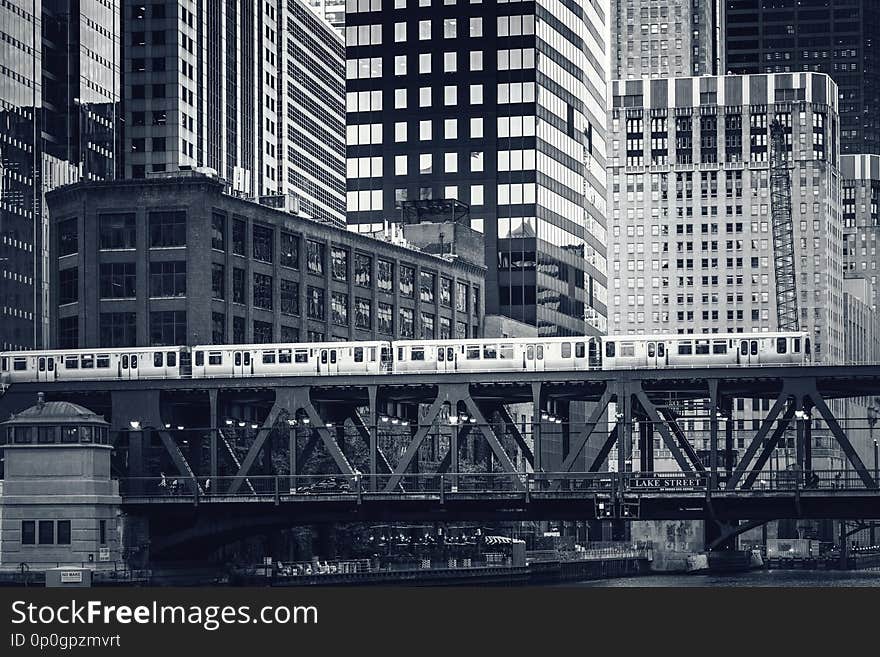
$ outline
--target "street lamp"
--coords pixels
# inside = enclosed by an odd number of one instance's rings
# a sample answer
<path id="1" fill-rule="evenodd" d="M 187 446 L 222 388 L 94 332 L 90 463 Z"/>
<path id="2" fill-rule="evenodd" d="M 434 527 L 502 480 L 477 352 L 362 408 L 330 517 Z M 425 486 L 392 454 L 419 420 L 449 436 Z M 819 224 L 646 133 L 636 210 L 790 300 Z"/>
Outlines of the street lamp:
<path id="1" fill-rule="evenodd" d="M 130 420 L 129 424 L 132 430 L 136 431 L 140 430 L 141 425 L 140 421 L 136 420 Z"/>

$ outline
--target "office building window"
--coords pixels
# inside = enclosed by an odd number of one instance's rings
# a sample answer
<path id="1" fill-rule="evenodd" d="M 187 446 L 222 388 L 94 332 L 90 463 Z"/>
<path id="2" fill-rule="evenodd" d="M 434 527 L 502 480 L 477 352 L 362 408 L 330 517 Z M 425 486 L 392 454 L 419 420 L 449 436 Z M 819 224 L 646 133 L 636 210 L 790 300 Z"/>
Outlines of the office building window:
<path id="1" fill-rule="evenodd" d="M 186 325 L 186 311 L 159 311 L 150 313 L 150 344 L 154 346 L 170 346 L 187 344 Z"/>
<path id="2" fill-rule="evenodd" d="M 78 301 L 78 267 L 64 269 L 59 271 L 59 280 L 58 303 L 61 305 L 76 302 Z"/>
<path id="3" fill-rule="evenodd" d="M 127 312 L 114 312 L 112 313 L 101 313 L 99 323 L 100 346 L 110 348 L 135 346 L 137 341 L 136 332 L 136 318 L 135 313 Z"/>
<path id="4" fill-rule="evenodd" d="M 281 241 L 280 265 L 295 269 L 299 268 L 298 260 L 299 256 L 299 238 L 295 235 L 282 231 L 280 235 Z"/>
<path id="5" fill-rule="evenodd" d="M 332 292 L 331 299 L 331 310 L 333 323 L 339 325 L 344 326 L 348 326 L 348 295 L 340 292 Z"/>
<path id="6" fill-rule="evenodd" d="M 467 312 L 468 288 L 466 283 L 458 282 L 456 284 L 455 307 L 458 312 Z"/>
<path id="7" fill-rule="evenodd" d="M 379 259 L 377 265 L 377 288 L 381 291 L 391 293 L 393 290 L 393 275 L 394 265 L 392 262 L 381 259 Z"/>
<path id="8" fill-rule="evenodd" d="M 435 338 L 435 315 L 433 314 L 423 312 L 421 315 L 421 339 L 431 340 Z"/>
<path id="9" fill-rule="evenodd" d="M 440 296 L 439 301 L 442 306 L 452 307 L 452 292 L 453 280 L 441 276 Z"/>
<path id="10" fill-rule="evenodd" d="M 307 287 L 307 314 L 308 318 L 324 321 L 325 316 L 325 292 L 323 289 L 311 286 Z"/>
<path id="11" fill-rule="evenodd" d="M 217 250 L 224 251 L 226 250 L 225 238 L 226 232 L 226 217 L 223 213 L 213 212 L 212 215 L 212 248 Z"/>
<path id="12" fill-rule="evenodd" d="M 56 537 L 57 544 L 62 545 L 71 545 L 71 520 L 57 520 Z M 103 519 L 101 523 L 107 523 Z M 106 542 L 103 540 L 102 544 Z"/>
<path id="13" fill-rule="evenodd" d="M 283 326 L 283 324 L 280 328 L 280 338 L 281 342 L 287 343 L 298 342 L 300 341 L 300 336 L 299 329 L 295 327 Z"/>
<path id="14" fill-rule="evenodd" d="M 42 520 L 38 522 L 38 541 L 40 545 L 49 544 L 54 544 L 55 538 L 55 525 L 54 521 L 48 520 Z"/>
<path id="15" fill-rule="evenodd" d="M 466 322 L 457 321 L 456 324 L 455 339 L 467 339 L 467 326 L 468 326 Z"/>
<path id="16" fill-rule="evenodd" d="M 186 242 L 186 211 L 158 211 L 149 213 L 150 247 L 163 247 L 184 246 Z"/>
<path id="17" fill-rule="evenodd" d="M 78 222 L 76 218 L 63 221 L 57 223 L 58 235 L 58 257 L 78 253 Z"/>
<path id="18" fill-rule="evenodd" d="M 331 265 L 332 275 L 335 280 L 344 281 L 348 281 L 348 250 L 340 247 L 331 247 Z"/>
<path id="19" fill-rule="evenodd" d="M 233 295 L 232 300 L 233 302 L 242 304 L 246 303 L 245 288 L 245 270 L 238 268 L 233 268 Z"/>
<path id="20" fill-rule="evenodd" d="M 233 316 L 233 329 L 232 344 L 242 344 L 247 343 L 245 326 L 246 328 L 245 317 Z"/>
<path id="21" fill-rule="evenodd" d="M 479 317 L 480 313 L 480 291 L 479 287 L 473 286 L 471 295 L 472 299 L 472 312 L 475 317 Z"/>
<path id="22" fill-rule="evenodd" d="M 212 263 L 212 298 L 221 300 L 225 299 L 225 265 L 218 263 Z"/>
<path id="23" fill-rule="evenodd" d="M 280 282 L 281 313 L 292 315 L 299 315 L 300 311 L 299 306 L 299 284 L 293 281 L 282 279 Z"/>
<path id="24" fill-rule="evenodd" d="M 273 310 L 273 281 L 271 276 L 257 273 L 253 273 L 253 297 L 252 299 L 254 307 L 270 310 Z"/>
<path id="25" fill-rule="evenodd" d="M 105 263 L 100 265 L 99 274 L 99 293 L 101 298 L 109 299 L 114 298 L 134 298 L 136 294 L 136 264 L 132 262 L 124 263 Z"/>
<path id="26" fill-rule="evenodd" d="M 414 310 L 407 308 L 399 308 L 399 330 L 401 338 L 414 338 Z"/>
<path id="27" fill-rule="evenodd" d="M 21 530 L 21 541 L 22 545 L 32 545 L 36 544 L 36 521 L 22 521 Z"/>
<path id="28" fill-rule="evenodd" d="M 272 228 L 258 225 L 253 225 L 253 257 L 257 260 L 270 263 L 273 262 L 273 249 L 274 231 Z"/>
<path id="29" fill-rule="evenodd" d="M 401 296 L 412 298 L 414 297 L 415 274 L 415 268 L 404 265 L 401 265 L 399 269 L 399 292 Z"/>
<path id="30" fill-rule="evenodd" d="M 307 240 L 307 265 L 309 273 L 324 275 L 325 244 L 320 243 L 312 240 Z"/>
<path id="31" fill-rule="evenodd" d="M 372 305 L 370 299 L 356 298 L 355 303 L 355 324 L 356 328 L 368 330 L 371 328 L 371 315 Z"/>
<path id="32" fill-rule="evenodd" d="M 233 232 L 232 236 L 233 240 L 233 253 L 236 255 L 246 256 L 246 221 L 239 218 L 233 218 Z"/>
<path id="33" fill-rule="evenodd" d="M 424 271 L 420 271 L 420 301 L 427 303 L 433 303 L 435 295 L 436 276 L 432 273 Z"/>
<path id="34" fill-rule="evenodd" d="M 273 343 L 273 328 L 272 323 L 255 320 L 253 323 L 253 343 Z"/>
<path id="35" fill-rule="evenodd" d="M 131 249 L 136 248 L 136 217 L 134 213 L 99 214 L 99 249 Z"/>
<path id="36" fill-rule="evenodd" d="M 212 344 L 226 344 L 226 315 L 223 313 L 212 312 Z"/>
<path id="37" fill-rule="evenodd" d="M 393 306 L 387 303 L 379 302 L 377 310 L 377 329 L 380 334 L 393 335 L 394 330 L 393 325 Z"/>
<path id="38" fill-rule="evenodd" d="M 78 347 L 78 316 L 67 317 L 59 318 L 58 323 L 58 346 L 62 349 L 74 349 Z"/>
<path id="39" fill-rule="evenodd" d="M 180 297 L 186 295 L 186 261 L 171 261 L 169 262 L 150 262 L 150 297 Z"/>
<path id="40" fill-rule="evenodd" d="M 369 288 L 372 284 L 372 258 L 366 254 L 355 253 L 354 260 L 354 282 L 356 286 Z"/>
<path id="41" fill-rule="evenodd" d="M 444 340 L 451 339 L 451 320 L 446 317 L 439 317 L 439 332 L 438 339 Z"/>

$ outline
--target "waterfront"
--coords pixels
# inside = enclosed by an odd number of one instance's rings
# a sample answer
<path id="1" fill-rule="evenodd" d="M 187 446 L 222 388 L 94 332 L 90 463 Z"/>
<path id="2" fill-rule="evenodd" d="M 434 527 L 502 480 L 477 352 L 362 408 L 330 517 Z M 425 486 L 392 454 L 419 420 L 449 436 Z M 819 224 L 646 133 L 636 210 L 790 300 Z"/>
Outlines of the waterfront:
<path id="1" fill-rule="evenodd" d="M 594 587 L 781 587 L 831 587 L 844 588 L 880 586 L 880 570 L 864 571 L 817 571 L 757 570 L 737 574 L 697 575 L 675 574 L 665 575 L 661 574 L 562 584 L 559 586 Z"/>

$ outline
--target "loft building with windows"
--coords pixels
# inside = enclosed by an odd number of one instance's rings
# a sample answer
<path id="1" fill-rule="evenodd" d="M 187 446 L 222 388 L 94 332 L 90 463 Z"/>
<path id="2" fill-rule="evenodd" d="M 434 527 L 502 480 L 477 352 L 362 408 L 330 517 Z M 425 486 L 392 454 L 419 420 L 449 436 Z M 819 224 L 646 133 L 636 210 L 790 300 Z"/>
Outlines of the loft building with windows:
<path id="1" fill-rule="evenodd" d="M 539 335 L 598 333 L 606 328 L 605 218 L 606 2 L 541 0 L 534 3 L 453 3 L 436 0 L 365 0 L 346 4 L 347 220 L 352 231 L 374 232 L 403 219 L 405 204 L 422 201 L 444 201 L 465 206 L 472 226 L 484 233 L 487 274 L 486 310 L 489 314 L 506 316 L 537 328 Z"/>
<path id="2" fill-rule="evenodd" d="M 119 0 L 76 2 L 72 0 L 44 0 L 40 2 L 0 2 L 0 212 L 0 349 L 28 349 L 45 345 L 48 339 L 48 245 L 45 241 L 49 220 L 43 194 L 52 187 L 81 179 L 89 180 L 113 178 L 116 165 L 117 114 L 120 90 L 119 45 Z"/>
<path id="3" fill-rule="evenodd" d="M 725 70 L 723 45 L 721 39 L 723 33 L 724 13 L 721 0 L 611 0 L 611 79 L 638 79 L 644 77 L 684 77 L 717 74 L 723 74 Z"/>
<path id="4" fill-rule="evenodd" d="M 880 4 L 875 0 L 835 0 L 831 2 L 801 2 L 794 0 L 727 0 L 726 33 L 725 39 L 728 67 L 732 73 L 820 72 L 830 75 L 838 85 L 841 123 L 841 151 L 845 154 L 871 153 L 880 155 L 880 26 Z"/>
<path id="5" fill-rule="evenodd" d="M 844 228 L 844 250 L 845 270 L 847 274 L 861 276 L 868 280 L 872 289 L 867 300 L 868 305 L 878 309 L 878 263 L 880 259 L 878 252 L 880 228 L 880 155 L 843 155 L 841 159 L 842 195 L 842 205 Z"/>
<path id="6" fill-rule="evenodd" d="M 195 174 L 164 179 L 119 181 L 111 183 L 80 183 L 56 189 L 47 196 L 53 216 L 50 257 L 52 264 L 52 346 L 70 348 L 387 339 L 438 339 L 482 337 L 485 267 L 462 259 L 449 259 L 371 238 L 225 193 L 227 186 L 218 179 Z"/>
<path id="7" fill-rule="evenodd" d="M 831 363 L 843 359 L 843 235 L 836 84 L 824 74 L 803 73 L 625 81 L 613 81 L 613 108 L 611 114 L 612 151 L 609 172 L 610 199 L 613 209 L 610 229 L 611 331 L 617 333 L 711 333 L 769 331 L 776 329 L 776 315 L 769 184 L 770 124 L 778 117 L 785 127 L 791 182 L 800 327 L 813 333 L 815 357 Z"/>
<path id="8" fill-rule="evenodd" d="M 231 0 L 211 9 L 196 0 L 165 0 L 157 2 L 127 2 L 124 11 L 124 102 L 125 132 L 122 141 L 122 176 L 135 179 L 188 169 L 213 169 L 239 194 L 251 198 L 273 196 L 305 217 L 344 226 L 345 210 L 343 43 L 339 33 L 300 0 Z"/>

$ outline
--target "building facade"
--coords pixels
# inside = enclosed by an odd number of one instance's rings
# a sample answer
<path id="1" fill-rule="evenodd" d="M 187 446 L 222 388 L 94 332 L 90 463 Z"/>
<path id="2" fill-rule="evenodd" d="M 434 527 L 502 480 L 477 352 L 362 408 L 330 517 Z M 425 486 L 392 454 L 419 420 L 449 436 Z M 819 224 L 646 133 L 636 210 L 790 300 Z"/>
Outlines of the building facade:
<path id="1" fill-rule="evenodd" d="M 119 0 L 104 0 L 82 3 L 71 0 L 0 3 L 0 135 L 0 349 L 26 349 L 45 344 L 48 337 L 48 245 L 45 239 L 48 229 L 48 215 L 43 196 L 48 189 L 80 179 L 93 180 L 113 177 L 115 169 L 117 114 L 120 89 L 119 50 Z"/>
<path id="2" fill-rule="evenodd" d="M 871 307 L 878 308 L 877 290 L 878 286 L 878 233 L 880 233 L 880 155 L 843 155 L 841 159 L 841 172 L 843 192 L 844 250 L 845 270 L 848 275 L 858 275 L 867 278 L 872 287 L 872 295 L 868 302 Z"/>
<path id="3" fill-rule="evenodd" d="M 776 320 L 769 184 L 769 124 L 778 117 L 785 126 L 791 172 L 800 326 L 815 335 L 815 357 L 832 362 L 843 359 L 843 234 L 838 147 L 837 88 L 827 75 L 809 74 L 736 76 L 613 82 L 612 157 L 609 170 L 610 198 L 613 210 L 609 235 L 611 330 L 618 333 L 719 333 L 775 330 Z"/>
<path id="4" fill-rule="evenodd" d="M 795 0 L 728 0 L 726 22 L 727 64 L 732 73 L 821 72 L 830 75 L 838 85 L 842 153 L 865 153 L 880 154 L 880 44 L 877 39 L 880 22 L 880 5 L 874 0 L 836 0 L 832 2 L 799 2 Z"/>
<path id="5" fill-rule="evenodd" d="M 594 333 L 606 329 L 605 222 L 605 67 L 607 6 L 606 2 L 542 0 L 534 3 L 442 3 L 438 0 L 377 0 L 348 4 L 346 17 L 348 221 L 353 230 L 375 231 L 388 222 L 400 221 L 403 202 L 452 199 L 467 205 L 472 226 L 486 234 L 487 312 L 504 315 L 538 328 L 541 335 Z"/>
<path id="6" fill-rule="evenodd" d="M 339 34 L 300 0 L 166 0 L 149 4 L 133 0 L 126 0 L 124 11 L 124 114 L 126 127 L 122 145 L 122 174 L 128 178 L 142 178 L 155 174 L 202 167 L 215 170 L 237 192 L 249 198 L 287 194 L 303 216 L 343 226 L 344 222 L 344 131 L 345 127 L 343 68 L 344 45 Z"/>
<path id="7" fill-rule="evenodd" d="M 306 0 L 307 5 L 318 15 L 340 32 L 344 31 L 346 11 L 346 4 L 354 7 L 358 4 L 358 0 L 327 0 Z"/>
<path id="8" fill-rule="evenodd" d="M 429 339 L 480 337 L 484 306 L 484 267 L 461 260 L 450 260 L 375 239 L 226 194 L 222 182 L 198 174 L 187 177 L 70 185 L 48 194 L 53 219 L 51 260 L 53 264 L 53 346 L 68 348 L 422 338 Z"/>
<path id="9" fill-rule="evenodd" d="M 722 39 L 725 13 L 722 0 L 611 0 L 611 79 L 638 79 L 644 77 L 683 77 L 718 74 L 723 74 L 725 69 Z"/>

